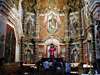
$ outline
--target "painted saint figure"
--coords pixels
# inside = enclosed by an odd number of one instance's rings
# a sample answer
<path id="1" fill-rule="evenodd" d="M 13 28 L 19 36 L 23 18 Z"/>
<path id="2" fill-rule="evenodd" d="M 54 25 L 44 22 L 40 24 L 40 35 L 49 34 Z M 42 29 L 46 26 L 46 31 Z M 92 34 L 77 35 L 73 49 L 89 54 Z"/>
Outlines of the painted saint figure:
<path id="1" fill-rule="evenodd" d="M 49 15 L 50 18 L 49 21 L 48 29 L 49 33 L 55 33 L 57 29 L 57 22 L 54 14 Z"/>
<path id="2" fill-rule="evenodd" d="M 56 33 L 59 30 L 59 27 L 61 23 L 59 14 L 53 11 L 51 11 L 45 15 L 45 18 L 44 18 L 44 23 L 46 25 L 47 24 L 47 29 L 49 34 L 53 34 Z M 52 0 L 49 0 L 51 2 Z M 54 1 L 54 0 L 53 0 Z"/>
<path id="3" fill-rule="evenodd" d="M 30 64 L 31 63 L 31 59 L 32 55 L 30 50 L 26 50 L 25 55 L 25 63 Z"/>
<path id="4" fill-rule="evenodd" d="M 54 59 L 54 53 L 56 49 L 52 43 L 49 50 L 50 54 L 50 57 L 53 62 Z"/>

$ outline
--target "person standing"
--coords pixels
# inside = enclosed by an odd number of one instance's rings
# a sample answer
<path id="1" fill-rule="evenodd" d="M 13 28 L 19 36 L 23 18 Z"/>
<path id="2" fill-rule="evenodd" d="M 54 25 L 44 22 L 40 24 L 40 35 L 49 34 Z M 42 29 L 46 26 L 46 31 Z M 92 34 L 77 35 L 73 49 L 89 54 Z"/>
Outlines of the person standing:
<path id="1" fill-rule="evenodd" d="M 71 70 L 71 64 L 69 63 L 65 63 L 65 69 L 66 75 L 72 75 L 70 74 Z"/>
<path id="2" fill-rule="evenodd" d="M 50 52 L 50 57 L 53 63 L 54 59 L 54 53 L 56 50 L 56 49 L 52 43 L 49 50 Z"/>
<path id="3" fill-rule="evenodd" d="M 43 66 L 45 70 L 49 69 L 49 62 L 48 61 L 44 61 L 43 64 Z"/>

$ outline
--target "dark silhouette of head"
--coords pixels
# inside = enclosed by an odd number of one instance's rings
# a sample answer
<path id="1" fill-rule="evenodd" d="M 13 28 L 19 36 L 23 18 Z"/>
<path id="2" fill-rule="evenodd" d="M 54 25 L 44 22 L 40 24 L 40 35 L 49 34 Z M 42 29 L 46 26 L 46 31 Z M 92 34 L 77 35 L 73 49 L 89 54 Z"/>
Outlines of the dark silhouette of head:
<path id="1" fill-rule="evenodd" d="M 51 43 L 50 46 L 52 48 L 54 48 L 54 44 Z"/>

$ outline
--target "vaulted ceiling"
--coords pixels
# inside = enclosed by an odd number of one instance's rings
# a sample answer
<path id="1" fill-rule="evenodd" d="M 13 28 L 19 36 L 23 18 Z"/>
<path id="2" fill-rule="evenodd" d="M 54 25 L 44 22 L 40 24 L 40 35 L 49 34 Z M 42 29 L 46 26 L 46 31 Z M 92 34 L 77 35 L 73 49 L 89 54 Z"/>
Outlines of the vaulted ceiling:
<path id="1" fill-rule="evenodd" d="M 47 8 L 51 9 L 54 9 L 55 8 L 59 10 L 62 10 L 68 7 L 70 9 L 72 10 L 70 11 L 76 11 L 79 6 L 79 0 L 23 0 L 22 5 L 25 11 L 29 11 L 30 12 L 35 11 L 32 9 L 38 9 L 39 11 L 43 11 L 49 9 Z M 19 0 L 14 0 L 15 3 L 18 8 Z"/>
<path id="2" fill-rule="evenodd" d="M 36 0 L 14 0 L 14 2 L 17 8 L 18 8 L 19 2 L 20 1 L 22 1 L 22 6 L 25 12 L 26 11 L 32 12 L 34 8 L 34 7 L 36 4 Z"/>

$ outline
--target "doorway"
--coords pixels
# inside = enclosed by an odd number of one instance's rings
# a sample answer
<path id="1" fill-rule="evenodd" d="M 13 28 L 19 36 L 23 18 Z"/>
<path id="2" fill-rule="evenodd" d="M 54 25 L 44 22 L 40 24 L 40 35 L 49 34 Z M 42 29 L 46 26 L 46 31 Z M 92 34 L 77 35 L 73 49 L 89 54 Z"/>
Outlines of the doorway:
<path id="1" fill-rule="evenodd" d="M 11 26 L 7 25 L 6 34 L 5 47 L 5 56 L 4 54 L 5 58 L 5 61 L 6 63 L 10 63 L 15 61 L 15 52 L 16 44 L 16 40 L 14 30 Z"/>

